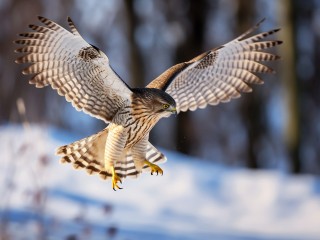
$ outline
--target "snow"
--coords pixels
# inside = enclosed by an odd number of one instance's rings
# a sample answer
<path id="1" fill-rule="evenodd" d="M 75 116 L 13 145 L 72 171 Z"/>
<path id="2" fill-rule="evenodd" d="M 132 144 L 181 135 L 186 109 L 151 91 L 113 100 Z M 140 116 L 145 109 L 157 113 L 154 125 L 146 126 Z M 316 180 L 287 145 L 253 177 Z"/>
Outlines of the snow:
<path id="1" fill-rule="evenodd" d="M 320 179 L 310 175 L 291 176 L 274 170 L 253 171 L 239 168 L 230 168 L 164 150 L 169 162 L 163 165 L 164 176 L 152 176 L 145 174 L 137 179 L 126 179 L 121 186 L 125 188 L 114 193 L 110 182 L 102 181 L 96 176 L 89 176 L 83 171 L 74 171 L 70 165 L 60 164 L 54 152 L 58 146 L 76 140 L 77 136 L 68 135 L 57 129 L 41 126 L 31 126 L 25 129 L 20 126 L 9 125 L 0 127 L 1 154 L 0 161 L 0 208 L 0 225 L 4 226 L 5 232 L 14 239 L 34 239 L 42 235 L 49 239 L 62 239 L 74 234 L 79 239 L 104 239 L 108 236 L 112 237 L 112 227 L 116 229 L 115 239 L 226 239 L 320 239 Z"/>

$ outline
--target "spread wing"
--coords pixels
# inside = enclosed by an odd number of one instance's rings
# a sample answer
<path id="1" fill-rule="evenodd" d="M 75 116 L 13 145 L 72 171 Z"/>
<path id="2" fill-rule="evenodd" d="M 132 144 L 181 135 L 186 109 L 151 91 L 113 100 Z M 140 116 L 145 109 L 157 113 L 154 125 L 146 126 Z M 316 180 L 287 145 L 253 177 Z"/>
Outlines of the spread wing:
<path id="1" fill-rule="evenodd" d="M 111 121 L 114 115 L 124 103 L 130 99 L 131 90 L 118 76 L 109 65 L 109 61 L 106 55 L 94 46 L 87 43 L 79 34 L 70 18 L 67 19 L 71 30 L 71 33 L 59 25 L 43 17 L 38 17 L 44 26 L 29 25 L 33 32 L 20 34 L 22 38 L 14 42 L 25 46 L 17 49 L 16 52 L 25 54 L 16 60 L 17 63 L 30 63 L 32 64 L 23 70 L 23 74 L 35 74 L 29 82 L 40 88 L 49 85 L 61 95 L 65 97 L 75 108 L 107 122 Z"/>
<path id="2" fill-rule="evenodd" d="M 208 105 L 215 105 L 221 102 L 227 102 L 234 98 L 240 97 L 240 92 L 249 92 L 252 90 L 248 84 L 260 84 L 264 82 L 254 73 L 269 73 L 274 71 L 260 62 L 271 61 L 280 58 L 273 54 L 264 52 L 265 50 L 283 43 L 279 41 L 265 40 L 266 37 L 280 30 L 276 29 L 249 37 L 247 36 L 260 25 L 262 21 L 237 38 L 220 47 L 204 53 L 189 61 L 178 64 L 170 68 L 150 83 L 147 87 L 161 89 L 165 91 L 175 99 L 178 111 L 185 111 L 189 110 L 193 111 L 198 108 L 204 108 Z"/>

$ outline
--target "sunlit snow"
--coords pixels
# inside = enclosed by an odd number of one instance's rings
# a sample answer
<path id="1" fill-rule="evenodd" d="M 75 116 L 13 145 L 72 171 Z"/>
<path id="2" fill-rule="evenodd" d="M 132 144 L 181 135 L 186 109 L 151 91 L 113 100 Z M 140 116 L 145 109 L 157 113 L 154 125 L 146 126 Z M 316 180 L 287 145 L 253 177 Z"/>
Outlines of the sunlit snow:
<path id="1" fill-rule="evenodd" d="M 75 136 L 68 136 L 61 131 L 47 127 L 32 126 L 28 128 L 10 125 L 0 127 L 1 153 L 0 177 L 1 207 L 0 218 L 1 230 L 14 239 L 34 239 L 43 236 L 49 239 L 62 239 L 73 235 L 81 239 L 104 239 L 108 236 L 117 239 L 262 239 L 320 239 L 320 179 L 307 175 L 291 176 L 275 171 L 253 171 L 216 165 L 210 162 L 163 150 L 169 161 L 162 166 L 165 175 L 157 177 L 145 174 L 136 180 L 126 179 L 121 186 L 125 188 L 116 192 L 112 190 L 110 182 L 100 180 L 98 176 L 88 176 L 85 171 L 74 171 L 71 165 L 59 164 L 58 157 L 53 155 L 56 147 L 77 139 Z M 116 228 L 116 234 L 111 232 Z"/>

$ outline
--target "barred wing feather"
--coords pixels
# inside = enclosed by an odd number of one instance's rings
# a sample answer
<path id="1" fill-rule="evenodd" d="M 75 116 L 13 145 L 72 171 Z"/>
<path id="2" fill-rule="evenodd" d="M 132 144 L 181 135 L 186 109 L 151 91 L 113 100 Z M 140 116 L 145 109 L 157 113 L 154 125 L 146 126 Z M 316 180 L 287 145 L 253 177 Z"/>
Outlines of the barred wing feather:
<path id="1" fill-rule="evenodd" d="M 123 103 L 130 99 L 131 90 L 117 75 L 110 66 L 107 56 L 97 48 L 87 43 L 80 35 L 69 17 L 68 20 L 71 32 L 50 20 L 43 17 L 38 17 L 40 21 L 45 25 L 41 26 L 31 25 L 29 27 L 35 31 L 21 34 L 19 35 L 24 38 L 15 41 L 15 43 L 25 45 L 15 51 L 26 54 L 16 60 L 17 63 L 30 63 L 32 64 L 22 71 L 25 74 L 35 74 L 29 82 L 40 88 L 49 85 L 61 95 L 65 97 L 77 110 L 81 110 L 106 122 L 110 122 Z"/>
<path id="2" fill-rule="evenodd" d="M 280 29 L 276 29 L 249 37 L 248 36 L 252 31 L 258 27 L 261 21 L 255 26 L 234 40 L 220 47 L 204 53 L 193 59 L 188 62 L 178 64 L 170 68 L 150 83 L 147 87 L 154 88 L 158 88 L 164 90 L 174 98 L 177 104 L 177 111 L 195 110 L 198 108 L 204 108 L 208 105 L 215 105 L 221 102 L 227 102 L 234 98 L 240 97 L 240 92 L 249 92 L 253 89 L 247 84 L 260 84 L 264 82 L 255 73 L 271 73 L 273 70 L 260 62 L 277 60 L 279 57 L 271 53 L 264 52 L 264 50 L 271 48 L 282 43 L 281 41 L 269 40 L 263 40 L 268 36 L 276 33 Z"/>

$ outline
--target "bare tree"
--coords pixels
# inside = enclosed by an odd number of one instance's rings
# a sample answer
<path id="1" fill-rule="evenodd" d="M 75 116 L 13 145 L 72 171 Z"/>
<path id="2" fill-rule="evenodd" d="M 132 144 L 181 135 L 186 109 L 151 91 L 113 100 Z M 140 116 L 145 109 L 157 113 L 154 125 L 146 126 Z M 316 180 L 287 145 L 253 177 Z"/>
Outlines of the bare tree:
<path id="1" fill-rule="evenodd" d="M 296 18 L 295 14 L 299 11 L 296 1 L 284 0 L 279 6 L 281 9 L 281 21 L 283 25 L 281 37 L 285 43 L 281 50 L 282 50 L 281 55 L 285 62 L 285 66 L 282 67 L 281 72 L 281 77 L 283 80 L 286 97 L 287 121 L 285 132 L 285 138 L 290 159 L 292 163 L 292 173 L 299 173 L 301 170 L 300 152 L 301 140 L 300 115 L 299 90 L 299 86 L 296 69 L 296 57 L 294 35 L 295 35 L 294 31 L 296 22 Z"/>
<path id="2" fill-rule="evenodd" d="M 186 30 L 187 35 L 184 42 L 177 48 L 176 53 L 176 57 L 174 62 L 178 63 L 179 62 L 188 61 L 202 52 L 205 40 L 205 29 L 207 17 L 207 12 L 208 6 L 206 0 L 202 0 L 198 1 L 184 1 L 183 3 L 189 6 L 186 17 L 189 21 L 189 29 Z M 191 149 L 197 148 L 197 143 L 196 139 L 199 137 L 195 131 L 190 115 L 190 112 L 182 112 L 177 116 L 176 133 L 176 138 L 177 150 L 183 153 L 189 154 L 191 151 Z M 179 18 L 175 14 L 175 5 L 171 4 L 168 10 L 168 15 L 171 20 L 174 18 Z"/>
<path id="3" fill-rule="evenodd" d="M 251 94 L 251 96 L 247 96 L 241 99 L 241 112 L 243 120 L 247 129 L 248 138 L 247 155 L 247 161 L 246 165 L 250 168 L 254 169 L 259 168 L 257 156 L 257 149 L 258 143 L 262 135 L 265 134 L 265 123 L 263 122 L 264 116 L 263 118 L 264 113 L 261 107 L 263 103 L 262 97 L 257 93 L 256 88 Z M 249 26 L 251 26 L 255 19 L 254 18 L 255 1 L 253 0 L 245 1 L 247 0 L 238 1 L 237 21 L 238 23 L 238 32 L 243 32 L 248 29 Z"/>
<path id="4" fill-rule="evenodd" d="M 133 87 L 144 87 L 144 76 L 145 76 L 144 72 L 144 68 L 142 60 L 141 52 L 139 49 L 139 47 L 135 37 L 135 34 L 137 30 L 139 25 L 139 21 L 138 17 L 135 12 L 134 7 L 134 0 L 128 0 L 130 1 L 125 1 L 125 5 L 127 17 L 128 27 L 129 48 L 130 54 L 129 53 L 130 59 L 130 70 L 131 82 Z"/>

